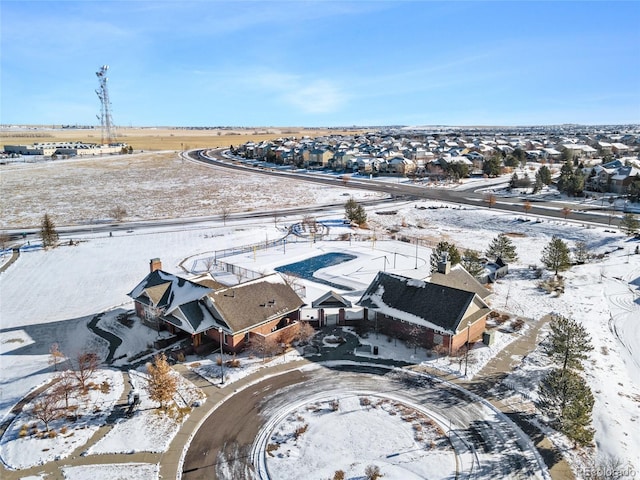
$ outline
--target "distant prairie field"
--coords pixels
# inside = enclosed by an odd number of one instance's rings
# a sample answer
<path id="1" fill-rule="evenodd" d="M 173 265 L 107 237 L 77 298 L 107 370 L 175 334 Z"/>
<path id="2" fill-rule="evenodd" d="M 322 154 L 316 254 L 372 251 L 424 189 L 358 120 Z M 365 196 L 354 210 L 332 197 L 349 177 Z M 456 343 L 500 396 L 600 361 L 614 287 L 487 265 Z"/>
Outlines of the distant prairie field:
<path id="1" fill-rule="evenodd" d="M 112 219 L 112 209 L 122 206 L 127 213 L 123 221 L 217 215 L 225 208 L 231 213 L 262 208 L 284 208 L 309 204 L 328 203 L 347 189 L 293 184 L 284 180 L 260 175 L 249 175 L 211 168 L 180 159 L 177 152 L 188 149 L 239 145 L 249 141 L 257 142 L 283 137 L 313 137 L 330 133 L 352 133 L 326 129 L 280 128 L 195 129 L 159 127 L 155 128 L 117 128 L 118 140 L 128 144 L 141 153 L 85 159 L 60 160 L 37 163 L 14 163 L 0 166 L 0 188 L 3 196 L 0 205 L 0 229 L 38 227 L 43 215 L 48 212 L 56 225 L 82 224 Z M 101 143 L 101 128 L 90 129 L 31 127 L 12 128 L 0 128 L 0 145 L 71 141 Z"/>
<path id="2" fill-rule="evenodd" d="M 33 163 L 13 163 L 0 166 L 0 184 L 2 195 L 0 221 L 0 229 L 37 228 L 44 214 L 48 212 L 57 226 L 98 222 L 113 219 L 113 210 L 120 206 L 127 212 L 123 220 L 128 221 L 147 219 L 177 218 L 219 215 L 225 208 L 229 213 L 273 209 L 340 202 L 348 190 L 340 187 L 321 186 L 304 182 L 294 183 L 286 179 L 250 173 L 234 172 L 206 166 L 193 161 L 183 160 L 176 152 L 149 152 L 140 154 L 109 156 L 97 158 L 61 160 Z"/>
<path id="3" fill-rule="evenodd" d="M 117 140 L 132 146 L 136 150 L 184 150 L 192 148 L 218 147 L 222 146 L 237 145 L 250 141 L 258 142 L 283 137 L 300 137 L 305 136 L 314 137 L 331 133 L 341 133 L 348 134 L 354 132 L 338 130 L 295 128 L 279 128 L 195 129 L 162 127 L 154 128 L 130 128 L 116 128 Z M 4 128 L 0 129 L 0 145 L 25 144 L 62 141 L 81 141 L 89 143 L 102 143 L 101 132 L 100 128 L 88 129 L 36 128 Z"/>

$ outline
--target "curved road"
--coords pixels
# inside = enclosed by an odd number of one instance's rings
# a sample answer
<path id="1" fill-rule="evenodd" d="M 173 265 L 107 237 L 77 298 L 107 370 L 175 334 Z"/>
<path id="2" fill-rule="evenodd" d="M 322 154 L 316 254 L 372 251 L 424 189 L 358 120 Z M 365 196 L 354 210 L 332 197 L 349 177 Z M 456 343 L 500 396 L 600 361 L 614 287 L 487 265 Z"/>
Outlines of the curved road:
<path id="1" fill-rule="evenodd" d="M 195 435 L 184 460 L 182 476 L 183 480 L 253 478 L 255 459 L 252 454 L 253 443 L 271 416 L 295 403 L 319 396 L 359 392 L 392 398 L 429 412 L 450 423 L 450 437 L 459 459 L 458 478 L 502 478 L 521 479 L 548 478 L 548 473 L 533 444 L 520 429 L 484 401 L 460 388 L 428 377 L 371 366 L 352 366 L 335 368 L 316 367 L 310 370 L 298 370 L 258 382 L 239 392 L 213 412 L 204 422 Z"/>
<path id="2" fill-rule="evenodd" d="M 395 197 L 407 197 L 417 199 L 426 199 L 479 206 L 486 205 L 485 195 L 469 190 L 435 189 L 402 183 L 384 182 L 368 180 L 362 180 L 352 177 L 345 183 L 340 177 L 320 173 L 314 174 L 297 173 L 292 171 L 278 170 L 264 165 L 250 166 L 226 156 L 223 149 L 213 149 L 209 150 L 195 150 L 187 152 L 188 157 L 192 160 L 201 162 L 220 167 L 253 172 L 262 174 L 284 176 L 293 180 L 311 182 L 386 193 Z M 568 218 L 574 221 L 595 223 L 617 227 L 619 223 L 619 217 L 591 213 L 584 207 L 577 206 L 573 203 L 566 203 L 572 210 Z M 558 205 L 551 202 L 530 201 L 530 209 L 527 214 L 565 219 L 562 210 L 565 204 Z M 523 206 L 526 198 L 516 199 L 508 199 L 497 197 L 497 203 L 491 208 L 525 214 Z"/>

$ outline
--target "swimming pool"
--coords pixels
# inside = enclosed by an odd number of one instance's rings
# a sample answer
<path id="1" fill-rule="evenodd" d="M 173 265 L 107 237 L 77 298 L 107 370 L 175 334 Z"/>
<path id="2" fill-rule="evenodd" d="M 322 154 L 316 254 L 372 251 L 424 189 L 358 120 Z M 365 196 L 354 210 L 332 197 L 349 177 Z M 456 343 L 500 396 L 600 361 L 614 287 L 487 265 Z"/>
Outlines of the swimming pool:
<path id="1" fill-rule="evenodd" d="M 354 290 L 350 287 L 342 285 L 318 278 L 314 276 L 315 271 L 323 268 L 340 264 L 357 258 L 357 256 L 351 254 L 336 252 L 331 252 L 294 263 L 275 268 L 275 270 L 281 273 L 288 273 L 304 279 L 309 280 L 343 290 L 351 291 Z"/>

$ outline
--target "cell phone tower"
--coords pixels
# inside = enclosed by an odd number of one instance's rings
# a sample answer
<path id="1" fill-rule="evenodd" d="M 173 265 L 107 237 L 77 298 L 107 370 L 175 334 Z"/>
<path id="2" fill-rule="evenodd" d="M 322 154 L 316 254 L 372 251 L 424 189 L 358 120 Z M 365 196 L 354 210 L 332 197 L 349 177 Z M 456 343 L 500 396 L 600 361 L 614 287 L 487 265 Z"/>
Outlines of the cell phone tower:
<path id="1" fill-rule="evenodd" d="M 108 79 L 106 75 L 109 66 L 104 64 L 96 74 L 99 80 L 100 87 L 95 91 L 101 102 L 101 113 L 97 117 L 101 124 L 102 144 L 108 144 L 115 143 L 116 138 L 116 134 L 111 113 L 111 107 L 107 84 Z"/>

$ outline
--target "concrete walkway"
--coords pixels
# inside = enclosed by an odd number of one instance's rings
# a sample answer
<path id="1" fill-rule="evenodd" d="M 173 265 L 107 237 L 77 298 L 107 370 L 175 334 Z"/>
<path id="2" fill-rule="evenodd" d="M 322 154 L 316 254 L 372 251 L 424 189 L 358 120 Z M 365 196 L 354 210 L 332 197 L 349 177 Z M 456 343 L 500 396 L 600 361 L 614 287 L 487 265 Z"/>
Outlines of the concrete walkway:
<path id="1" fill-rule="evenodd" d="M 125 371 L 125 390 L 107 425 L 101 427 L 92 438 L 69 457 L 40 466 L 18 471 L 11 471 L 1 468 L 0 477 L 4 480 L 17 480 L 26 476 L 47 474 L 47 480 L 63 479 L 61 467 L 82 465 L 141 462 L 160 465 L 160 478 L 173 479 L 181 475 L 181 461 L 184 450 L 199 427 L 212 411 L 247 385 L 259 380 L 267 375 L 275 375 L 298 369 L 306 365 L 335 360 L 346 360 L 376 363 L 428 373 L 456 384 L 485 398 L 517 424 L 530 436 L 547 464 L 554 480 L 574 480 L 573 475 L 568 465 L 549 440 L 526 420 L 526 412 L 522 413 L 511 404 L 506 404 L 490 392 L 522 359 L 535 348 L 539 331 L 548 319 L 543 319 L 531 325 L 528 334 L 514 341 L 495 357 L 471 380 L 418 365 L 412 365 L 387 359 L 376 359 L 361 357 L 352 354 L 358 339 L 350 334 L 342 334 L 347 342 L 335 348 L 321 348 L 320 355 L 263 368 L 246 377 L 224 386 L 214 385 L 181 364 L 176 364 L 173 368 L 205 393 L 207 398 L 201 406 L 194 408 L 172 441 L 167 451 L 161 454 L 141 453 L 132 454 L 80 456 L 80 454 L 94 444 L 112 428 L 112 422 L 124 413 L 129 387 L 128 376 Z M 341 333 L 335 329 L 324 329 L 321 335 Z"/>

